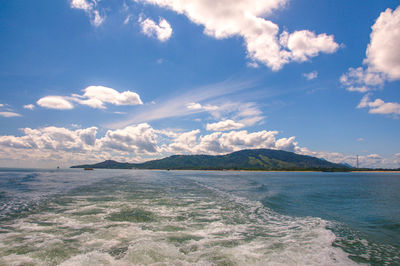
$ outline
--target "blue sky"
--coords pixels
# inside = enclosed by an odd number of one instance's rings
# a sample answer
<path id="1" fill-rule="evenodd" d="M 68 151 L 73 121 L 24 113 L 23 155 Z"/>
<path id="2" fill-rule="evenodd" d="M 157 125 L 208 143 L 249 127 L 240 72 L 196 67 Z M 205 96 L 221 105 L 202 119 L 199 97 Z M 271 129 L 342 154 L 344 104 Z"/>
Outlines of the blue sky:
<path id="1" fill-rule="evenodd" d="M 370 167 L 400 167 L 399 121 L 400 109 L 400 8 L 397 1 L 325 1 L 247 0 L 230 1 L 186 0 L 96 0 L 26 1 L 2 1 L 0 10 L 0 166 L 37 167 L 53 167 L 111 159 L 134 162 L 176 154 L 223 154 L 246 148 L 265 148 L 282 149 L 324 158 L 337 162 L 355 163 L 355 155 L 360 155 L 361 166 Z"/>

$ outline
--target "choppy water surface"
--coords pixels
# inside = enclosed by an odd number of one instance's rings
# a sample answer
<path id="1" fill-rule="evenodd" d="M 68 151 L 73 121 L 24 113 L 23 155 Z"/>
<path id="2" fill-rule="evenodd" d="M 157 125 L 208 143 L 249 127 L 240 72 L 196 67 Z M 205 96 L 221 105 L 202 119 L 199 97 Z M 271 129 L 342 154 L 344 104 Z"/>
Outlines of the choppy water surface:
<path id="1" fill-rule="evenodd" d="M 266 173 L 240 172 L 110 170 L 85 171 L 81 170 L 47 171 L 2 169 L 0 173 L 0 265 L 133 265 L 137 264 L 212 265 L 347 265 L 363 263 L 377 265 L 400 265 L 400 174 Z"/>

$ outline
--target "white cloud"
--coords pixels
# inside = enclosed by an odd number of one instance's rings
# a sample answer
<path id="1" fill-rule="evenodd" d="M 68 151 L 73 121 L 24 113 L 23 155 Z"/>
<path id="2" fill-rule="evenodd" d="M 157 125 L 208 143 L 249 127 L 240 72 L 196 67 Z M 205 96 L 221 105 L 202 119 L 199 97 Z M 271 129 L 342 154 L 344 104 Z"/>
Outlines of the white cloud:
<path id="1" fill-rule="evenodd" d="M 256 62 L 249 62 L 245 65 L 247 65 L 247 67 L 254 68 L 259 68 L 260 67 L 258 63 Z"/>
<path id="2" fill-rule="evenodd" d="M 366 57 L 363 62 L 367 67 L 349 68 L 347 73 L 343 74 L 340 78 L 340 82 L 345 86 L 348 91 L 356 91 L 364 93 L 378 88 L 382 88 L 386 81 L 400 80 L 400 50 L 397 48 L 400 47 L 400 5 L 394 11 L 389 8 L 382 12 L 372 27 L 372 31 L 370 35 L 370 40 L 366 52 Z M 374 114 L 391 114 L 398 115 L 400 112 L 400 104 L 395 102 L 385 102 L 379 98 L 374 101 L 369 101 L 369 95 L 367 94 L 362 99 L 357 108 L 369 107 L 369 113 Z"/>
<path id="3" fill-rule="evenodd" d="M 373 90 L 377 88 L 381 88 L 384 84 L 385 80 L 384 75 L 381 73 L 372 71 L 371 69 L 364 69 L 361 67 L 356 68 L 349 68 L 347 73 L 343 74 L 340 78 L 342 85 L 346 86 L 348 91 L 352 91 L 365 92 Z"/>
<path id="4" fill-rule="evenodd" d="M 362 99 L 357 107 L 358 108 L 364 108 L 369 107 L 369 113 L 374 114 L 388 114 L 399 115 L 400 113 L 400 103 L 392 102 L 384 102 L 383 100 L 379 99 L 373 100 L 375 101 L 370 101 L 369 94 L 366 94 Z"/>
<path id="5" fill-rule="evenodd" d="M 152 20 L 148 18 L 147 17 L 144 21 L 142 18 L 139 18 L 140 26 L 141 24 L 142 31 L 146 36 L 150 37 L 154 37 L 158 39 L 159 41 L 164 42 L 168 40 L 171 37 L 172 33 L 172 29 L 169 23 L 164 18 L 160 18 L 158 24 Z"/>
<path id="6" fill-rule="evenodd" d="M 317 35 L 313 32 L 306 30 L 299 31 L 295 31 L 294 33 L 290 34 L 286 32 L 283 32 L 280 37 L 280 44 L 287 48 L 292 52 L 287 56 L 294 61 L 298 62 L 302 62 L 307 61 L 312 57 L 317 56 L 320 52 L 329 53 L 334 53 L 340 47 L 334 40 L 334 36 L 325 34 L 325 33 Z"/>
<path id="7" fill-rule="evenodd" d="M 61 165 L 68 166 L 74 164 L 93 163 L 112 158 L 119 161 L 135 162 L 146 160 L 142 157 L 150 159 L 163 157 L 173 154 L 224 154 L 243 149 L 267 148 L 285 150 L 326 159 L 333 162 L 355 164 L 355 156 L 350 156 L 335 152 L 320 152 L 310 151 L 306 148 L 298 146 L 294 136 L 287 138 L 277 138 L 278 131 L 265 131 L 249 132 L 245 130 L 225 132 L 214 132 L 210 134 L 201 135 L 198 129 L 186 132 L 166 130 L 157 130 L 145 123 L 126 127 L 121 129 L 107 131 L 104 137 L 96 138 L 98 128 L 94 127 L 72 130 L 52 126 L 38 129 L 24 128 L 22 136 L 0 136 L 0 165 L 37 166 L 47 167 Z M 400 167 L 399 153 L 390 158 L 385 158 L 376 154 L 359 156 L 360 165 L 364 167 Z"/>
<path id="8" fill-rule="evenodd" d="M 129 91 L 119 92 L 111 88 L 106 87 L 102 86 L 89 86 L 83 90 L 84 92 L 83 96 L 78 95 L 74 95 L 78 101 L 79 103 L 90 106 L 94 108 L 105 108 L 103 103 L 110 103 L 116 105 L 136 105 L 143 104 L 138 94 L 134 92 Z"/>
<path id="9" fill-rule="evenodd" d="M 102 137 L 99 141 L 101 148 L 134 153 L 155 153 L 159 150 L 157 144 L 157 133 L 151 126 L 145 123 L 134 126 L 129 126 L 123 129 L 112 130 L 108 130 L 103 138 Z"/>
<path id="10" fill-rule="evenodd" d="M 318 77 L 318 73 L 317 71 L 313 71 L 309 73 L 303 73 L 303 77 L 304 77 L 308 80 L 312 80 L 317 78 Z"/>
<path id="11" fill-rule="evenodd" d="M 2 111 L 4 112 L 0 112 L 0 116 L 8 118 L 13 117 L 21 117 L 21 115 L 17 113 L 8 111 Z"/>
<path id="12" fill-rule="evenodd" d="M 105 109 L 105 103 L 110 103 L 116 105 L 136 105 L 143 104 L 138 94 L 134 92 L 130 91 L 119 92 L 111 88 L 106 87 L 102 86 L 89 86 L 83 90 L 84 94 L 83 95 L 73 94 L 70 96 L 47 96 L 42 98 L 37 101 L 37 104 L 42 107 L 50 108 L 55 109 L 70 109 L 74 108 L 73 104 L 69 101 L 73 101 L 80 104 L 89 106 L 93 108 Z"/>
<path id="13" fill-rule="evenodd" d="M 373 89 L 370 88 L 365 86 L 355 87 L 352 86 L 345 88 L 349 91 L 355 91 L 363 93 L 367 92 Z"/>
<path id="14" fill-rule="evenodd" d="M 277 140 L 275 144 L 275 148 L 279 150 L 282 150 L 294 152 L 297 146 L 297 143 L 295 142 L 295 138 L 293 135 L 292 137 L 286 138 L 282 138 Z"/>
<path id="15" fill-rule="evenodd" d="M 241 123 L 238 123 L 232 120 L 228 119 L 215 123 L 208 123 L 206 126 L 206 130 L 211 131 L 226 131 L 235 129 L 239 129 L 245 127 L 245 125 Z"/>
<path id="16" fill-rule="evenodd" d="M 197 141 L 198 135 L 201 131 L 197 129 L 188 132 L 180 133 L 182 134 L 177 134 L 173 140 L 172 143 L 170 143 L 166 149 L 168 152 L 175 153 L 189 153 L 194 152 L 194 148 L 198 145 Z"/>
<path id="17" fill-rule="evenodd" d="M 94 10 L 93 13 L 92 24 L 95 26 L 99 26 L 104 22 L 105 18 L 104 16 L 101 16 L 98 10 Z"/>
<path id="18" fill-rule="evenodd" d="M 246 103 L 240 102 L 227 102 L 222 104 L 218 106 L 209 104 L 203 105 L 199 103 L 192 102 L 186 105 L 187 109 L 198 112 L 205 111 L 209 112 L 214 119 L 223 120 L 216 122 L 207 124 L 207 130 L 218 131 L 223 131 L 242 128 L 246 126 L 250 126 L 255 124 L 261 122 L 264 118 L 261 111 L 258 107 L 256 103 L 250 102 Z M 227 117 L 231 117 L 233 119 L 228 119 Z M 233 122 L 236 120 L 238 122 Z"/>
<path id="19" fill-rule="evenodd" d="M 211 99 L 215 101 L 219 98 L 251 87 L 253 84 L 247 81 L 236 82 L 230 81 L 225 81 L 219 83 L 203 86 L 175 95 L 171 95 L 169 98 L 157 100 L 154 104 L 142 106 L 132 114 L 129 119 L 118 122 L 115 122 L 107 126 L 111 128 L 121 128 L 131 124 L 135 124 L 173 117 L 180 117 L 205 112 L 218 112 L 221 108 L 219 106 L 208 104 L 203 105 L 198 102 L 206 101 Z M 236 109 L 238 105 L 236 102 Z"/>
<path id="20" fill-rule="evenodd" d="M 214 111 L 219 109 L 219 107 L 214 105 L 208 105 L 210 104 L 205 105 L 201 105 L 200 103 L 191 102 L 186 105 L 187 109 L 191 110 Z"/>
<path id="21" fill-rule="evenodd" d="M 393 11 L 389 8 L 382 12 L 372 27 L 372 32 L 370 36 L 371 40 L 367 48 L 365 63 L 369 65 L 374 71 L 384 73 L 389 79 L 394 80 L 400 79 L 400 6 Z"/>
<path id="22" fill-rule="evenodd" d="M 128 15 L 125 19 L 123 23 L 124 25 L 125 23 L 125 25 L 129 23 L 132 17 L 132 15 Z"/>
<path id="23" fill-rule="evenodd" d="M 0 145 L 15 148 L 24 148 L 50 150 L 75 151 L 82 151 L 94 145 L 94 142 L 96 138 L 97 128 L 95 127 L 88 128 L 84 130 L 81 129 L 73 131 L 65 128 L 60 128 L 51 126 L 39 129 L 34 129 L 28 128 L 22 129 L 25 135 L 21 137 L 9 136 L 0 136 Z"/>
<path id="24" fill-rule="evenodd" d="M 202 109 L 202 105 L 198 103 L 192 103 L 194 102 L 187 104 L 186 107 L 191 110 L 198 110 Z"/>
<path id="25" fill-rule="evenodd" d="M 35 107 L 35 105 L 31 104 L 26 104 L 28 105 L 24 105 L 23 108 L 26 109 L 33 110 Z"/>
<path id="26" fill-rule="evenodd" d="M 262 112 L 259 108 L 256 103 L 248 102 L 250 103 L 244 103 L 238 104 L 236 103 L 237 110 L 234 110 L 233 114 L 232 114 L 234 119 L 238 121 L 240 123 L 245 125 L 246 126 L 251 126 L 255 124 L 260 123 L 263 119 L 264 121 L 264 115 L 263 117 Z"/>
<path id="27" fill-rule="evenodd" d="M 104 22 L 105 18 L 104 16 L 101 16 L 98 9 L 96 9 L 97 4 L 97 0 L 88 0 L 90 1 L 84 0 L 71 0 L 71 2 L 70 7 L 74 9 L 79 9 L 85 11 L 85 12 L 89 17 L 92 24 L 92 25 L 96 26 L 96 27 L 101 25 Z"/>
<path id="28" fill-rule="evenodd" d="M 81 9 L 87 11 L 89 11 L 93 9 L 93 4 L 88 2 L 85 0 L 72 0 L 71 3 L 71 8 Z"/>
<path id="29" fill-rule="evenodd" d="M 52 109 L 60 109 L 58 110 L 73 109 L 74 107 L 72 103 L 71 103 L 63 97 L 59 96 L 47 96 L 38 100 L 37 103 L 39 106 Z"/>
<path id="30" fill-rule="evenodd" d="M 400 161 L 396 155 L 385 158 L 377 154 L 370 154 L 368 155 L 361 155 L 358 157 L 359 161 L 359 167 L 376 168 L 400 168 Z M 352 155 L 347 155 L 337 152 L 315 151 L 311 151 L 304 147 L 300 147 L 296 146 L 295 151 L 300 154 L 312 156 L 325 159 L 332 162 L 339 163 L 347 163 L 351 165 L 356 166 L 356 156 Z"/>
<path id="31" fill-rule="evenodd" d="M 194 23 L 204 26 L 204 33 L 215 38 L 220 39 L 236 36 L 241 36 L 245 43 L 247 50 L 247 55 L 252 62 L 258 62 L 264 64 L 274 70 L 279 70 L 285 64 L 291 61 L 304 61 L 315 56 L 320 52 L 331 53 L 337 50 L 338 44 L 334 42 L 333 37 L 325 34 L 315 35 L 315 33 L 308 31 L 297 31 L 291 34 L 286 33 L 281 44 L 278 37 L 279 31 L 279 26 L 264 18 L 275 10 L 281 8 L 286 4 L 287 0 L 272 0 L 268 1 L 250 0 L 235 0 L 237 1 L 223 0 L 210 2 L 209 0 L 141 0 L 141 1 L 172 10 L 180 14 L 184 14 Z"/>
<path id="32" fill-rule="evenodd" d="M 202 154 L 222 154 L 244 149 L 264 148 L 294 150 L 294 147 L 298 144 L 294 143 L 294 137 L 286 139 L 280 139 L 276 140 L 275 135 L 279 133 L 276 131 L 261 131 L 249 133 L 247 130 L 237 131 L 232 131 L 224 133 L 220 132 L 215 132 L 207 135 L 199 136 L 200 132 L 199 130 L 193 130 L 193 131 L 181 133 L 175 138 L 171 144 L 169 144 L 165 150 L 171 153 Z"/>

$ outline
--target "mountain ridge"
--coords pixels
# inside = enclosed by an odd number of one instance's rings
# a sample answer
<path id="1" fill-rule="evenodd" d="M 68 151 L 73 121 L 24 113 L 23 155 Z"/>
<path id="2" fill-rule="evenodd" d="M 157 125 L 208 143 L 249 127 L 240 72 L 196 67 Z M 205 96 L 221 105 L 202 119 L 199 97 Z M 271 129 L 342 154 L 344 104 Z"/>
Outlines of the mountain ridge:
<path id="1" fill-rule="evenodd" d="M 142 163 L 122 163 L 112 160 L 107 160 L 100 163 L 71 166 L 71 168 L 90 168 L 113 169 L 155 169 L 188 170 L 265 170 L 272 171 L 276 170 L 281 171 L 313 170 L 328 171 L 347 171 L 352 169 L 346 165 L 333 163 L 326 160 L 306 155 L 302 155 L 291 152 L 281 150 L 263 149 L 246 149 L 223 155 L 173 155 L 162 159 L 152 160 Z"/>

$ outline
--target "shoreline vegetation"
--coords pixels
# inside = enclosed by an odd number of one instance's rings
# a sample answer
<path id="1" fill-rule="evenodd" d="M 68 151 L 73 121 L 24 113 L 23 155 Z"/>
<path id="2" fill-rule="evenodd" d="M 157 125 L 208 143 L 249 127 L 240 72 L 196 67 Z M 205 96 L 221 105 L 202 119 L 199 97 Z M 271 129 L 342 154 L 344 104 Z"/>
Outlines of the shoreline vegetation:
<path id="1" fill-rule="evenodd" d="M 400 169 L 383 169 L 361 168 L 355 168 L 347 164 L 339 164 L 330 162 L 326 160 L 310 156 L 296 154 L 296 153 L 279 150 L 263 149 L 252 149 L 250 150 L 243 150 L 224 155 L 174 155 L 161 159 L 148 161 L 143 163 L 123 163 L 111 160 L 107 160 L 100 163 L 71 166 L 71 168 L 102 169 L 139 169 L 162 170 L 203 170 L 226 171 L 256 171 L 289 172 L 370 172 L 374 171 L 383 172 L 398 172 Z"/>

